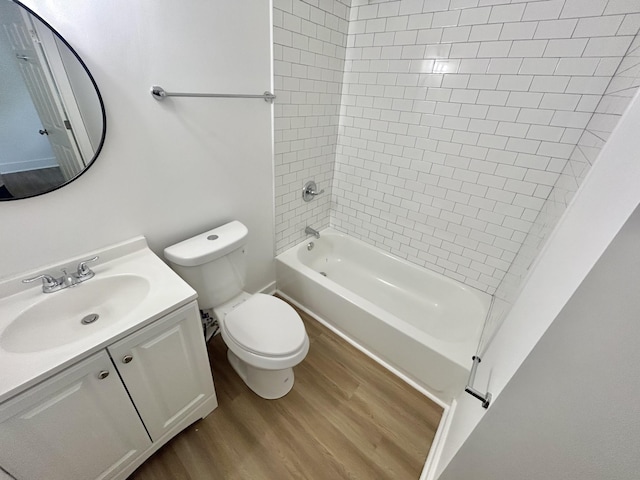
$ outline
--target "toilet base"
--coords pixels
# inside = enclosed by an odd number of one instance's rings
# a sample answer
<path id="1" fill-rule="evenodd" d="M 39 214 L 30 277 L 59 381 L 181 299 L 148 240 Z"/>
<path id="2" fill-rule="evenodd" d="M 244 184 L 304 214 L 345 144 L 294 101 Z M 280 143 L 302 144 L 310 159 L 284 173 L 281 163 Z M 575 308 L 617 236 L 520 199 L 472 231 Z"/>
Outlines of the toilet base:
<path id="1" fill-rule="evenodd" d="M 228 348 L 227 353 L 228 361 L 236 372 L 250 389 L 259 396 L 266 399 L 277 399 L 283 397 L 292 389 L 294 382 L 294 373 L 292 368 L 287 368 L 279 370 L 265 370 L 254 367 L 241 360 Z"/>

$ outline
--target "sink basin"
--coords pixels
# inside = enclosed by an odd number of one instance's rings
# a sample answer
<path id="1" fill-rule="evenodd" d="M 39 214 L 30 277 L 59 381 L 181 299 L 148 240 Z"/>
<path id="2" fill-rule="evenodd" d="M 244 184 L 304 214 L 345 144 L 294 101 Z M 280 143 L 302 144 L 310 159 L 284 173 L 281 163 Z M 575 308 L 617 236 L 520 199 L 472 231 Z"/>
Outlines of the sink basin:
<path id="1" fill-rule="evenodd" d="M 101 278 L 97 276 L 78 285 L 56 292 L 42 295 L 42 299 L 19 314 L 6 328 L 0 337 L 0 347 L 9 352 L 20 353 L 34 352 L 56 348 L 82 339 L 124 318 L 146 298 L 150 289 L 150 283 L 146 278 L 137 275 L 121 274 Z"/>

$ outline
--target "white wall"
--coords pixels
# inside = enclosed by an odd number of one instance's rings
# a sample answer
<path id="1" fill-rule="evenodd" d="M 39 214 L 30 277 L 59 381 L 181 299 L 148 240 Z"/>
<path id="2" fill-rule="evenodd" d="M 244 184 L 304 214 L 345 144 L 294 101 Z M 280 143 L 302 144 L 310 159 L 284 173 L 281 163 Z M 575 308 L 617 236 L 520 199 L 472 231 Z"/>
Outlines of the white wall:
<path id="1" fill-rule="evenodd" d="M 565 479 L 598 480 L 605 479 L 630 480 L 638 478 L 640 434 L 638 423 L 640 418 L 638 370 L 640 351 L 637 344 L 640 337 L 640 296 L 637 291 L 640 280 L 640 210 L 637 209 L 505 388 L 498 399 L 441 476 L 441 480 L 478 479 L 558 480 Z"/>
<path id="2" fill-rule="evenodd" d="M 477 374 L 475 387 L 481 391 L 489 390 L 497 400 L 505 386 L 578 287 L 589 271 L 640 202 L 640 164 L 635 153 L 640 149 L 640 138 L 637 133 L 637 127 L 640 123 L 640 99 L 636 96 L 602 151 L 601 155 L 587 176 L 533 267 L 521 292 L 497 334 L 485 353 Z M 464 392 L 456 398 L 456 410 L 438 466 L 438 473 L 445 467 L 464 443 L 486 412 L 477 401 Z"/>
<path id="3" fill-rule="evenodd" d="M 100 88 L 106 104 L 108 127 L 104 150 L 93 166 L 73 184 L 43 196 L 0 204 L 0 276 L 4 277 L 142 233 L 157 253 L 170 244 L 232 219 L 239 219 L 249 227 L 250 274 L 248 289 L 257 290 L 274 280 L 273 182 L 271 105 L 259 99 L 170 99 L 160 104 L 149 95 L 150 86 L 157 83 L 169 91 L 261 93 L 271 88 L 270 3 L 260 0 L 202 2 L 194 1 L 177 3 L 166 0 L 92 2 L 31 0 L 26 2 L 64 36 L 86 62 Z"/>

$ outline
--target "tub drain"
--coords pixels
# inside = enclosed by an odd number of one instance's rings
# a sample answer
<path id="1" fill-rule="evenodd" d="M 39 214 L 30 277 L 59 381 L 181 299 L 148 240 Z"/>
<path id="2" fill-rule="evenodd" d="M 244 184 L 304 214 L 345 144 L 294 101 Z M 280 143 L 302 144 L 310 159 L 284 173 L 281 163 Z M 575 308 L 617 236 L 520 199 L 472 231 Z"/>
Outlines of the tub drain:
<path id="1" fill-rule="evenodd" d="M 322 271 L 319 272 L 322 276 L 327 277 L 327 273 Z"/>
<path id="2" fill-rule="evenodd" d="M 81 320 L 81 324 L 86 325 L 92 324 L 93 323 L 98 320 L 99 316 L 98 314 L 93 313 L 86 316 Z"/>

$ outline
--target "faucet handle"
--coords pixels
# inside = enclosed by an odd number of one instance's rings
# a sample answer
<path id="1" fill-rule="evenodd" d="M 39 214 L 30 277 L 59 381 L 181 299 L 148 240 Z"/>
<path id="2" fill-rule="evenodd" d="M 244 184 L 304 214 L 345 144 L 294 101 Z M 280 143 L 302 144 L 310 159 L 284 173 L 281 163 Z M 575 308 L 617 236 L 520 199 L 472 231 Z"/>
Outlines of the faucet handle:
<path id="1" fill-rule="evenodd" d="M 304 201 L 307 202 L 311 201 L 314 197 L 323 193 L 324 193 L 324 189 L 317 191 L 317 186 L 315 181 L 309 181 L 304 184 L 302 196 Z"/>
<path id="2" fill-rule="evenodd" d="M 42 287 L 44 292 L 46 293 L 50 291 L 55 288 L 60 286 L 59 282 L 55 278 L 50 275 L 46 274 L 43 274 L 30 278 L 22 280 L 22 283 L 30 283 L 42 278 Z"/>
<path id="3" fill-rule="evenodd" d="M 99 259 L 99 256 L 96 256 L 89 259 L 82 261 L 78 265 L 76 275 L 78 277 L 93 277 L 94 273 L 87 265 L 87 263 L 95 261 Z"/>

